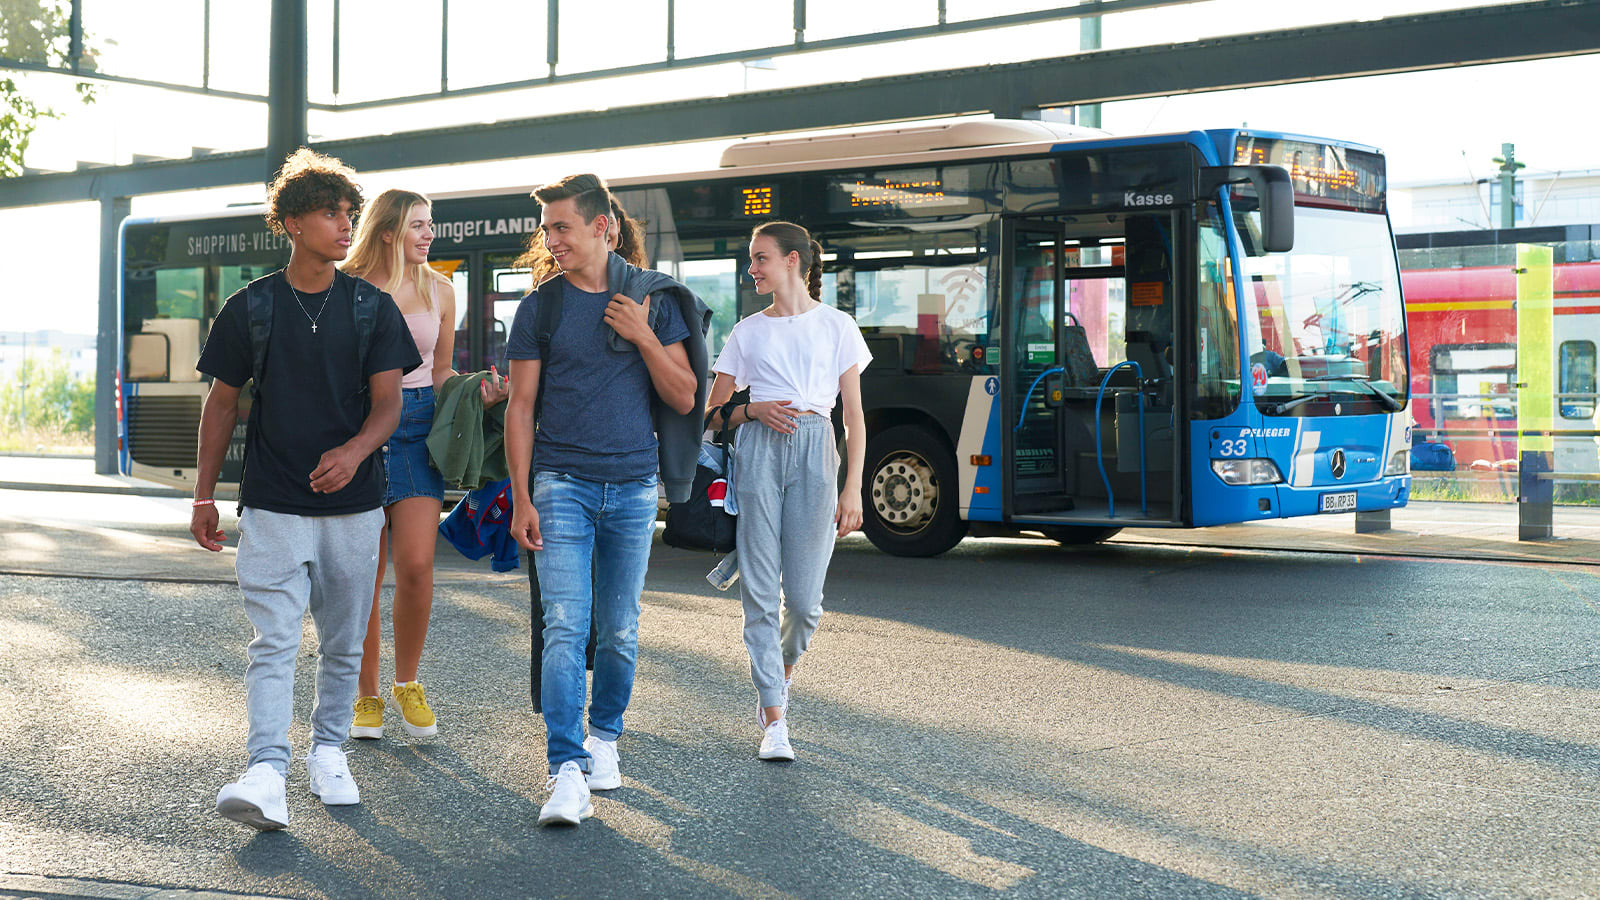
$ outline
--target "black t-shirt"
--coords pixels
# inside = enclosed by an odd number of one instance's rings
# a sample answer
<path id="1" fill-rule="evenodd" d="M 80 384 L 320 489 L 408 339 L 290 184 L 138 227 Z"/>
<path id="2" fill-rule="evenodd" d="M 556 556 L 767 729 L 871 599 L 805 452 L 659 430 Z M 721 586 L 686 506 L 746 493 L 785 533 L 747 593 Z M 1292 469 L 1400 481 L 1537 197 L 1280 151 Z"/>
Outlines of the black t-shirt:
<path id="1" fill-rule="evenodd" d="M 361 371 L 353 308 L 355 278 L 338 272 L 323 307 L 321 294 L 294 296 L 282 272 L 273 274 L 273 320 L 263 374 L 247 425 L 246 458 L 241 494 L 244 506 L 293 515 L 326 516 L 365 512 L 381 506 L 385 476 L 375 454 L 362 462 L 350 483 L 336 493 L 314 493 L 309 480 L 323 454 L 358 434 L 370 410 L 370 395 L 363 390 L 372 374 L 392 370 L 410 371 L 422 361 L 400 311 L 387 293 L 381 294 L 365 371 Z M 234 387 L 242 387 L 252 376 L 253 356 L 249 336 L 247 292 L 242 289 L 229 298 L 213 323 L 196 369 Z"/>

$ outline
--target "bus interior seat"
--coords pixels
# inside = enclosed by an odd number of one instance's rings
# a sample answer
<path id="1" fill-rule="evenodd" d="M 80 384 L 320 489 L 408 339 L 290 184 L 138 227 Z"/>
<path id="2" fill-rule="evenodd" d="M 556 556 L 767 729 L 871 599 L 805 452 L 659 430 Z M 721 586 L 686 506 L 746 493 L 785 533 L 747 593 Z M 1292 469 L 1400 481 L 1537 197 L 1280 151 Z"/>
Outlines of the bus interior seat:
<path id="1" fill-rule="evenodd" d="M 1100 377 L 1099 369 L 1096 364 L 1083 326 L 1076 324 L 1063 324 L 1062 329 L 1063 359 L 1066 385 L 1076 387 L 1097 385 Z"/>
<path id="2" fill-rule="evenodd" d="M 131 382 L 154 381 L 168 381 L 169 347 L 170 341 L 165 334 L 141 332 L 129 335 L 126 355 L 127 379 Z"/>
<path id="3" fill-rule="evenodd" d="M 202 378 L 196 367 L 201 350 L 200 333 L 200 320 L 192 318 L 155 318 L 143 320 L 142 333 L 166 335 L 168 342 L 167 380 L 173 382 L 198 382 Z"/>

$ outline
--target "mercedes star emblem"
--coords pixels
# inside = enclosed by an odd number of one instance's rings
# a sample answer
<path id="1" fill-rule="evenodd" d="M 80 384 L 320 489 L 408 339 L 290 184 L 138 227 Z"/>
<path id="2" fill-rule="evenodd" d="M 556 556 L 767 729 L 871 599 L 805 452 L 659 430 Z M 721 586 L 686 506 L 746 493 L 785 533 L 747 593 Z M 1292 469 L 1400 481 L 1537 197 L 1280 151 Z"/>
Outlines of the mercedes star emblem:
<path id="1" fill-rule="evenodd" d="M 1335 479 L 1342 479 L 1346 472 L 1346 457 L 1343 449 L 1335 449 L 1332 454 L 1330 464 L 1332 474 Z"/>

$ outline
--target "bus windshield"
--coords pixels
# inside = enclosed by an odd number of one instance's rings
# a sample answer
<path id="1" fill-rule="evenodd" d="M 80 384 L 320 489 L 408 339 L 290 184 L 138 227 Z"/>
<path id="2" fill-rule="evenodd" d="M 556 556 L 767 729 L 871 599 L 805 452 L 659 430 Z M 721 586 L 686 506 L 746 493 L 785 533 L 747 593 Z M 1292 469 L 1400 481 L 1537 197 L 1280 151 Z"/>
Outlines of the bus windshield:
<path id="1" fill-rule="evenodd" d="M 1289 416 L 1362 415 L 1397 411 L 1405 406 L 1409 384 L 1404 318 L 1399 281 L 1386 217 L 1369 213 L 1298 206 L 1295 211 L 1295 249 L 1287 253 L 1248 256 L 1243 260 L 1258 314 L 1246 317 L 1252 391 L 1258 406 L 1265 414 Z M 1254 214 L 1235 211 L 1242 241 L 1250 248 Z"/>

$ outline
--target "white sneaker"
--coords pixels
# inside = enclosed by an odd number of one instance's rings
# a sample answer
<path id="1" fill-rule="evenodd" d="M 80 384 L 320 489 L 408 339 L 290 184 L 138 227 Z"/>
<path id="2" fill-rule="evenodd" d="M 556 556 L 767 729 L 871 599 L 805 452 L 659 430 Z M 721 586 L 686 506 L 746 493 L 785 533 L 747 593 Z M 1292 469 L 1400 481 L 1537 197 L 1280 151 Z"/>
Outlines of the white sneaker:
<path id="1" fill-rule="evenodd" d="M 593 814 L 590 792 L 585 776 L 577 762 L 568 760 L 560 766 L 557 774 L 550 776 L 546 786 L 551 789 L 551 796 L 541 809 L 538 820 L 538 825 L 565 824 L 576 825 Z"/>
<path id="2" fill-rule="evenodd" d="M 763 760 L 795 760 L 795 752 L 790 741 L 787 725 L 788 720 L 785 716 L 768 725 L 765 729 L 758 756 Z"/>
<path id="3" fill-rule="evenodd" d="M 311 793 L 321 798 L 325 805 L 354 805 L 360 802 L 359 791 L 349 769 L 345 753 L 342 749 L 329 745 L 316 745 L 306 758 Z"/>
<path id="4" fill-rule="evenodd" d="M 619 788 L 622 784 L 619 766 L 619 755 L 615 741 L 607 741 L 591 735 L 585 739 L 583 747 L 591 754 L 591 770 L 587 777 L 587 784 L 590 790 L 610 790 Z"/>
<path id="5" fill-rule="evenodd" d="M 289 821 L 286 799 L 285 779 L 271 764 L 263 762 L 252 766 L 235 782 L 225 785 L 219 792 L 216 803 L 216 811 L 224 817 L 263 831 L 285 828 Z"/>

